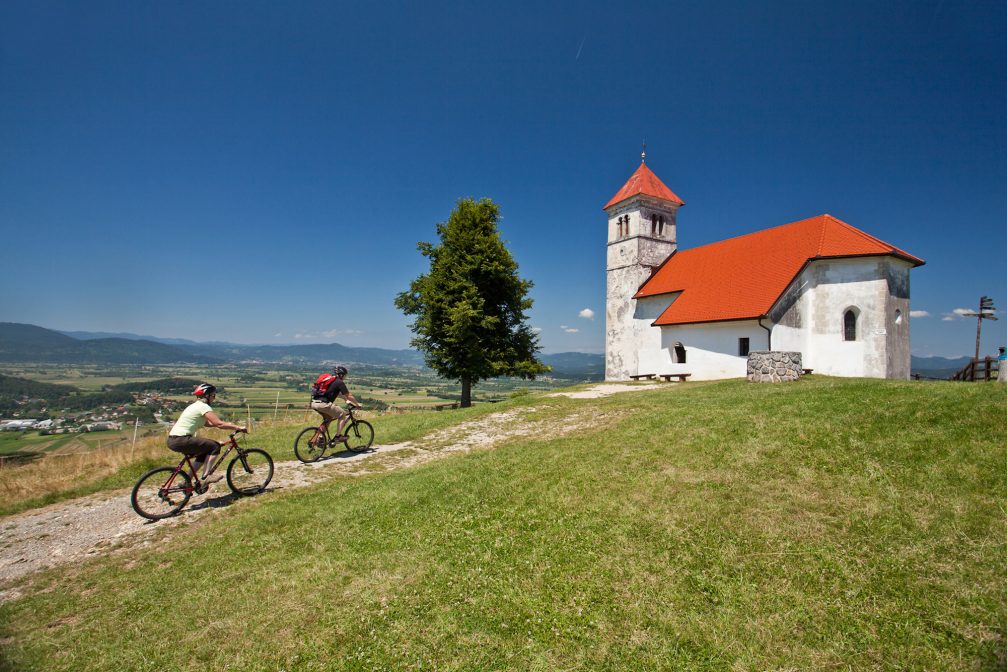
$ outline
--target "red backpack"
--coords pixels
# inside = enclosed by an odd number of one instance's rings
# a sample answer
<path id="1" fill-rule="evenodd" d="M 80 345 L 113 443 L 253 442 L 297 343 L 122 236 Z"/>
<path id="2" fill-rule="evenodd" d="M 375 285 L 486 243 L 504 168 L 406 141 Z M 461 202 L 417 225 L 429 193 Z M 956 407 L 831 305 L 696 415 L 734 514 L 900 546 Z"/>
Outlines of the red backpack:
<path id="1" fill-rule="evenodd" d="M 333 382 L 337 379 L 336 376 L 330 373 L 324 373 L 319 375 L 316 381 L 312 386 L 311 391 L 313 397 L 323 396 L 327 391 Z"/>

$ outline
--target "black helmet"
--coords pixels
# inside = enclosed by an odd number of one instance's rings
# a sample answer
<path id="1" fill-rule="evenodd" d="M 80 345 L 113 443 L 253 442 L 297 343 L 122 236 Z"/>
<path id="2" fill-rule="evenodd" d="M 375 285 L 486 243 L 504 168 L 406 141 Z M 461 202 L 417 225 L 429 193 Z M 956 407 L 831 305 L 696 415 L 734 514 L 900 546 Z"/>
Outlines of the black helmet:
<path id="1" fill-rule="evenodd" d="M 340 365 L 333 368 L 333 373 L 336 375 L 344 376 L 348 374 L 348 369 L 344 366 Z"/>
<path id="2" fill-rule="evenodd" d="M 201 398 L 204 398 L 216 393 L 216 388 L 214 385 L 207 383 L 202 383 L 197 385 L 193 392 L 194 395 Z"/>

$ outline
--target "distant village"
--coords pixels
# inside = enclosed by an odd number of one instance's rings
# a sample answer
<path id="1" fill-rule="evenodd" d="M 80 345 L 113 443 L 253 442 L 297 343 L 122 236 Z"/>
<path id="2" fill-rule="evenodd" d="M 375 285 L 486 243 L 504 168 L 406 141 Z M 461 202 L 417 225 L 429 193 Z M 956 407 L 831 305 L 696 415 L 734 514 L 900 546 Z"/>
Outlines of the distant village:
<path id="1" fill-rule="evenodd" d="M 20 417 L 22 412 L 14 411 L 9 419 L 0 419 L 0 431 L 37 431 L 42 435 L 120 430 L 125 426 L 142 426 L 147 423 L 168 424 L 164 417 L 182 407 L 182 402 L 165 397 L 155 392 L 133 393 L 133 404 L 113 404 L 100 406 L 94 409 L 78 411 L 48 409 L 46 399 L 23 397 L 14 401 L 19 406 L 39 411 L 39 415 L 49 416 L 42 418 Z"/>

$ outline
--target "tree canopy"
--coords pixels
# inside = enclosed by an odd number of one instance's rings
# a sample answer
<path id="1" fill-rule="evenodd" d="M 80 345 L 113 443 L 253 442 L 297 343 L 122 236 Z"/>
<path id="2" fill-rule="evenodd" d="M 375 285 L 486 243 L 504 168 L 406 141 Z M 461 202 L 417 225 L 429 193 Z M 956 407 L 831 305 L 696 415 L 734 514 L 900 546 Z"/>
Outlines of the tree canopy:
<path id="1" fill-rule="evenodd" d="M 417 249 L 430 260 L 430 271 L 413 280 L 409 289 L 396 297 L 394 304 L 406 314 L 414 316 L 412 346 L 423 352 L 426 364 L 443 377 L 462 384 L 462 406 L 471 406 L 471 385 L 481 380 L 505 375 L 529 378 L 550 370 L 536 358 L 539 348 L 537 337 L 526 323 L 526 312 L 534 303 L 527 295 L 534 283 L 519 277 L 517 265 L 501 239 L 497 227 L 500 216 L 499 206 L 489 199 L 459 199 L 448 220 L 437 225 L 439 244 L 420 242 Z"/>

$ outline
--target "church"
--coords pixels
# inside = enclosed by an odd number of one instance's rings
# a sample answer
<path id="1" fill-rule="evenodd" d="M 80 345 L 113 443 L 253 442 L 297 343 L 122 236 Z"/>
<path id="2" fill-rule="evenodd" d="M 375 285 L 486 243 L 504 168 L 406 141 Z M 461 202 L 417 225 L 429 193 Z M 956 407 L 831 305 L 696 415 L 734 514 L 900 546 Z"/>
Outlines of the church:
<path id="1" fill-rule="evenodd" d="M 603 208 L 608 216 L 605 380 L 625 380 L 638 375 L 689 374 L 690 381 L 746 377 L 748 354 L 754 351 L 801 352 L 802 366 L 824 375 L 902 379 L 910 376 L 909 316 L 910 270 L 925 262 L 827 213 L 691 249 L 677 249 L 677 211 L 685 203 L 647 167 L 644 155 L 639 167 Z"/>

